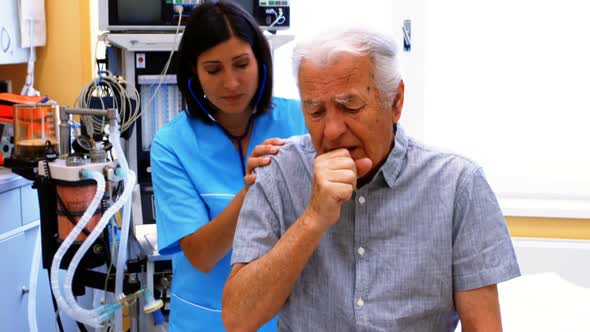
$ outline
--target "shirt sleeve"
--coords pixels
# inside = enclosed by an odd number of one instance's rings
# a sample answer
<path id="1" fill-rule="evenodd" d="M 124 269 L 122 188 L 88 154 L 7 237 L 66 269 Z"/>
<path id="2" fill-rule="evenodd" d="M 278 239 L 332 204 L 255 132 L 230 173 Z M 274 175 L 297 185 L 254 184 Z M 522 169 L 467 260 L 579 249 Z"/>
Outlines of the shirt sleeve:
<path id="1" fill-rule="evenodd" d="M 478 167 L 463 183 L 458 190 L 453 220 L 453 284 L 455 291 L 460 291 L 478 288 L 494 284 L 517 277 L 520 273 L 509 232 L 504 218 L 495 195 L 486 180 L 482 170 Z"/>
<path id="2" fill-rule="evenodd" d="M 179 240 L 207 223 L 209 219 L 207 209 L 198 192 L 181 163 L 177 155 L 156 138 L 151 147 L 151 165 L 156 217 L 156 221 L 158 236 L 158 249 L 161 254 L 168 255 L 181 251 Z"/>
<path id="3" fill-rule="evenodd" d="M 276 191 L 277 186 L 275 181 L 269 181 L 273 178 L 272 173 L 276 166 L 276 159 L 270 165 L 256 170 L 258 174 L 256 182 L 250 187 L 246 196 L 240 212 L 234 238 L 231 261 L 232 265 L 236 263 L 248 263 L 264 255 L 276 244 L 280 237 L 280 229 L 282 214 L 282 207 Z"/>

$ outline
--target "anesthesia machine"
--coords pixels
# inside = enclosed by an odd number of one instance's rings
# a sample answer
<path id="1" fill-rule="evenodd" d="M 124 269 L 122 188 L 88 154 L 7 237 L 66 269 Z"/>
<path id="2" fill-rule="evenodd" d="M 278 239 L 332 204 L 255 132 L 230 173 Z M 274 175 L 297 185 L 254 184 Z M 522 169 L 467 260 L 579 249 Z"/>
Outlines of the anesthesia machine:
<path id="1" fill-rule="evenodd" d="M 136 173 L 129 168 L 120 142 L 119 113 L 116 109 L 99 109 L 69 108 L 50 103 L 46 104 L 22 104 L 14 106 L 14 149 L 12 157 L 6 160 L 6 165 L 16 173 L 33 181 L 38 193 L 40 208 L 43 267 L 49 270 L 51 290 L 60 311 L 78 322 L 95 327 L 111 326 L 113 317 L 120 312 L 122 307 L 135 303 L 140 296 L 144 296 L 145 312 L 154 312 L 162 306 L 162 301 L 153 299 L 152 290 L 143 289 L 137 279 L 129 276 L 146 270 L 139 262 L 133 263 L 127 259 L 131 208 L 131 194 L 136 182 Z M 100 289 L 114 294 L 94 308 L 84 308 L 75 297 L 85 294 L 85 287 Z M 103 132 L 94 132 L 95 128 L 87 119 L 101 119 Z M 85 125 L 77 125 L 72 118 L 73 114 L 87 120 Z M 115 330 L 121 329 L 120 321 L 114 320 Z M 65 278 L 61 278 L 60 269 L 66 270 Z M 106 273 L 97 268 L 106 267 Z"/>

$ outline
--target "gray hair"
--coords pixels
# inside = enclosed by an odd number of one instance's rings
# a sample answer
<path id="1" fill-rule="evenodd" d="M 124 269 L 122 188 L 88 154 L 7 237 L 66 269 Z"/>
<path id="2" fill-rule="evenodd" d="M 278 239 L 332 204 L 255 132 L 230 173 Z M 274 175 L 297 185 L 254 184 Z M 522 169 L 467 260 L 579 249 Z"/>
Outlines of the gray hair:
<path id="1" fill-rule="evenodd" d="M 368 55 L 373 63 L 373 76 L 380 100 L 383 106 L 391 105 L 396 94 L 401 78 L 401 70 L 398 59 L 398 48 L 394 39 L 382 34 L 362 29 L 347 29 L 317 35 L 309 39 L 297 43 L 292 55 L 294 74 L 297 80 L 299 67 L 304 58 L 318 64 L 330 64 L 338 55 L 343 53 L 363 55 Z"/>

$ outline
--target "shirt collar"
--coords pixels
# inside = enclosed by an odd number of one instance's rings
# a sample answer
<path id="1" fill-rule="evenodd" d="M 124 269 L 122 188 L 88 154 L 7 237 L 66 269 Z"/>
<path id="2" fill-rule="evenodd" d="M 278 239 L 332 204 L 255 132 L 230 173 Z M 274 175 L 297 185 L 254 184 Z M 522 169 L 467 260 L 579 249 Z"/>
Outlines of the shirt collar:
<path id="1" fill-rule="evenodd" d="M 394 148 L 390 152 L 386 161 L 382 166 L 379 172 L 382 174 L 385 181 L 390 188 L 392 187 L 395 181 L 399 175 L 408 149 L 409 140 L 402 127 L 398 122 L 397 126 L 397 130 L 395 136 L 395 141 Z"/>

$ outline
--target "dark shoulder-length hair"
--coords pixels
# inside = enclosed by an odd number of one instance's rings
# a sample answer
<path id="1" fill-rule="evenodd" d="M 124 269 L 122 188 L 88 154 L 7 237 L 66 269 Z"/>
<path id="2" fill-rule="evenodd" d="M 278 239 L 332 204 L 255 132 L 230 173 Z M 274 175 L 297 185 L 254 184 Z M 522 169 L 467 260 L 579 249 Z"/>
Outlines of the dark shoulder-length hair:
<path id="1" fill-rule="evenodd" d="M 214 114 L 217 108 L 205 98 L 203 90 L 196 73 L 193 73 L 198 56 L 207 50 L 235 36 L 250 44 L 258 64 L 258 88 L 250 104 L 251 107 L 257 106 L 257 113 L 263 113 L 270 109 L 272 100 L 272 85 L 273 79 L 271 54 L 269 44 L 254 18 L 238 5 L 230 2 L 218 1 L 219 2 L 201 4 L 193 10 L 183 34 L 178 51 L 177 84 L 187 104 L 187 113 L 193 118 L 199 118 L 207 122 L 212 122 L 195 100 L 205 107 L 209 113 Z M 193 94 L 189 89 L 189 79 Z M 262 82 L 266 83 L 261 87 Z"/>

